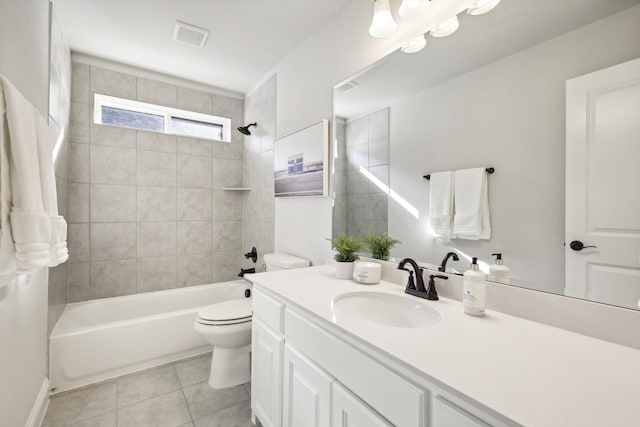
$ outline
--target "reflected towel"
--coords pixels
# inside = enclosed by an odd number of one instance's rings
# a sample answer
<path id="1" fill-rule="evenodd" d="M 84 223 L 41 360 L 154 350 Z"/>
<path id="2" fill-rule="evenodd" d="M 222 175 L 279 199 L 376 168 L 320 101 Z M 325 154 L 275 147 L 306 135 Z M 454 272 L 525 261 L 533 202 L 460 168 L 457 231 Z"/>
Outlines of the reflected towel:
<path id="1" fill-rule="evenodd" d="M 48 127 L 45 121 L 37 111 L 5 77 L 0 75 L 0 287 L 11 281 L 16 274 L 30 274 L 46 266 L 55 266 L 67 259 L 66 236 L 66 223 L 63 218 L 58 216 L 53 159 Z"/>
<path id="2" fill-rule="evenodd" d="M 430 184 L 430 191 L 429 200 L 430 204 L 429 211 L 429 224 L 434 236 L 441 241 L 448 242 L 452 236 L 452 223 L 454 210 L 454 200 L 453 196 L 454 180 L 453 172 L 450 171 L 431 173 Z"/>
<path id="3" fill-rule="evenodd" d="M 455 172 L 454 196 L 455 202 L 454 228 L 453 232 L 458 238 L 471 240 L 490 239 L 491 233 L 490 217 L 488 195 L 487 174 L 485 168 L 475 168 L 460 170 Z"/>

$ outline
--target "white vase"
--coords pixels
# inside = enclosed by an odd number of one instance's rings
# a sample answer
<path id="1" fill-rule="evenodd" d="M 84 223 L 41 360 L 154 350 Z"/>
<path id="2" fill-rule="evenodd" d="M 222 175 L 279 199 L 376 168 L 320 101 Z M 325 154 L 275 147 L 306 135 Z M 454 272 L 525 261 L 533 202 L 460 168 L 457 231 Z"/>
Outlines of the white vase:
<path id="1" fill-rule="evenodd" d="M 352 279 L 353 277 L 354 266 L 354 262 L 336 262 L 336 278 L 341 279 Z"/>

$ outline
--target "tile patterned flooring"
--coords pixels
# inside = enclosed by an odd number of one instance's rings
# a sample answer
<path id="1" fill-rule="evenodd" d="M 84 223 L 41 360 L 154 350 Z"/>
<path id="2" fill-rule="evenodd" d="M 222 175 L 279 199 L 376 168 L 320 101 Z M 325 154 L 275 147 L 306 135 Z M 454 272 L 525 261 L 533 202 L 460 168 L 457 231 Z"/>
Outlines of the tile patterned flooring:
<path id="1" fill-rule="evenodd" d="M 250 404 L 250 383 L 223 390 L 213 390 L 207 385 L 211 359 L 211 352 L 203 355 L 119 377 L 99 384 L 59 394 L 51 399 L 42 427 L 252 427 Z"/>

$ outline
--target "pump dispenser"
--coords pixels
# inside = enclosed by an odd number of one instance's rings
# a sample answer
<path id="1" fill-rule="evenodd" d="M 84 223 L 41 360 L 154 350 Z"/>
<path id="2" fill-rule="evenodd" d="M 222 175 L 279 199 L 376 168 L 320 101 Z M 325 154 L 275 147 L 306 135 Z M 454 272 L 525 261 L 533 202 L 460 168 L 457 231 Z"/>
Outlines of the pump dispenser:
<path id="1" fill-rule="evenodd" d="M 490 267 L 489 278 L 488 280 L 491 281 L 506 284 L 510 284 L 510 269 L 503 264 L 502 253 L 495 253 L 491 255 L 496 257 L 495 264 Z"/>
<path id="2" fill-rule="evenodd" d="M 479 269 L 477 262 L 477 258 L 473 257 L 472 261 L 471 268 L 464 273 L 463 278 L 463 305 L 465 313 L 476 316 L 483 316 L 485 311 L 486 301 L 486 286 L 485 275 Z"/>

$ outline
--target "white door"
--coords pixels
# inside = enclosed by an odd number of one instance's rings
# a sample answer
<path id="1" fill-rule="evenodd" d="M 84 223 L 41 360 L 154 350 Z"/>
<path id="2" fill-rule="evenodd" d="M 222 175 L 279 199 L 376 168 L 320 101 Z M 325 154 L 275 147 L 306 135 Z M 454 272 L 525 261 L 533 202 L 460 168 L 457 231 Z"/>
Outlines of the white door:
<path id="1" fill-rule="evenodd" d="M 283 427 L 330 427 L 330 411 L 331 383 L 334 379 L 287 344 L 285 344 L 284 367 L 283 412 Z"/>
<path id="2" fill-rule="evenodd" d="M 566 84 L 566 240 L 565 258 L 566 264 L 565 295 L 636 309 L 640 294 L 640 58 L 570 80 Z M 569 245 L 576 241 L 596 248 L 574 249 L 580 244 Z"/>
<path id="3" fill-rule="evenodd" d="M 332 386 L 332 418 L 333 422 L 332 427 L 389 427 L 393 426 L 367 405 L 361 401 L 337 382 L 334 382 Z"/>
<path id="4" fill-rule="evenodd" d="M 254 318 L 252 325 L 252 387 L 251 404 L 253 413 L 265 427 L 281 427 L 282 391 L 282 365 L 284 338 Z"/>

